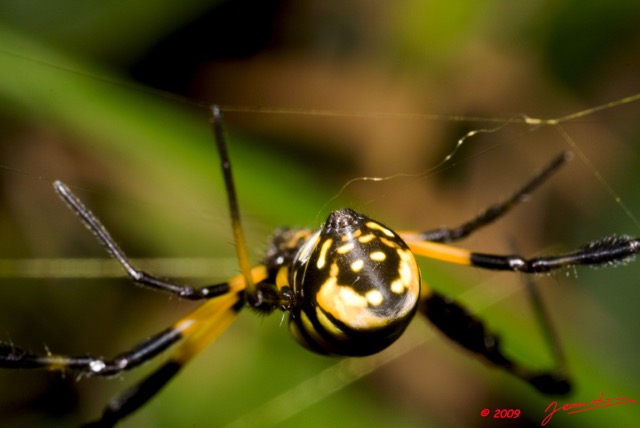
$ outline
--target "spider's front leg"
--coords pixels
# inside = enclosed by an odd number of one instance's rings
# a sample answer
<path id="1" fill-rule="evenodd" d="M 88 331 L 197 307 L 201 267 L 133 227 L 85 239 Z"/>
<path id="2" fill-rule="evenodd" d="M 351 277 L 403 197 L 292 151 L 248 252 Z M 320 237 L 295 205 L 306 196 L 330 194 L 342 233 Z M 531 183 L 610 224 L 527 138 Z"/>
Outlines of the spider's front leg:
<path id="1" fill-rule="evenodd" d="M 89 356 L 38 355 L 30 353 L 14 345 L 0 342 L 0 367 L 19 369 L 44 368 L 51 370 L 71 370 L 87 376 L 110 376 L 135 367 L 160 353 L 180 339 L 185 328 L 184 324 L 176 324 L 145 340 L 132 349 L 111 359 Z M 165 291 L 186 299 L 208 299 L 229 294 L 232 290 L 232 281 L 199 288 L 179 285 L 163 280 L 134 268 L 125 255 L 102 224 L 63 183 L 56 181 L 53 186 L 59 195 L 107 249 L 110 254 L 122 265 L 131 280 L 156 290 Z"/>
<path id="2" fill-rule="evenodd" d="M 107 230 L 97 218 L 64 183 L 57 181 L 53 183 L 55 190 L 61 198 L 95 236 L 98 241 L 105 246 L 110 255 L 114 257 L 124 269 L 129 278 L 134 282 L 152 289 L 170 293 L 180 298 L 190 300 L 202 300 L 222 295 L 228 292 L 228 283 L 198 288 L 178 284 L 170 282 L 135 268 L 130 262 L 124 252 L 115 241 Z"/>

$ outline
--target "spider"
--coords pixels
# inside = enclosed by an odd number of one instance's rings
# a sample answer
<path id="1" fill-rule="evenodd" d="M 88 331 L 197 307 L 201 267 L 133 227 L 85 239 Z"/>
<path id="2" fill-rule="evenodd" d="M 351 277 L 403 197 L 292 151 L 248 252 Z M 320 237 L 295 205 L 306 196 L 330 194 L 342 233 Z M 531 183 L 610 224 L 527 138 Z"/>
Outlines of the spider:
<path id="1" fill-rule="evenodd" d="M 189 361 L 226 329 L 244 306 L 266 315 L 278 310 L 288 313 L 290 331 L 295 340 L 315 353 L 339 356 L 366 356 L 382 351 L 398 339 L 416 314 L 420 313 L 445 335 L 490 364 L 502 369 L 527 382 L 544 394 L 566 394 L 572 388 L 563 366 L 540 372 L 505 355 L 497 335 L 487 330 L 482 321 L 454 301 L 421 282 L 421 275 L 415 255 L 486 269 L 535 274 L 578 265 L 600 266 L 620 264 L 640 253 L 640 239 L 624 236 L 608 236 L 588 243 L 573 252 L 530 258 L 514 255 L 484 254 L 446 245 L 464 238 L 506 214 L 559 169 L 571 157 L 570 153 L 561 153 L 510 197 L 491 206 L 473 219 L 455 228 L 440 228 L 423 232 L 398 232 L 352 209 L 341 209 L 331 213 L 320 230 L 283 228 L 276 231 L 261 263 L 251 267 L 248 257 L 229 157 L 223 132 L 220 108 L 212 106 L 211 121 L 227 193 L 232 227 L 241 274 L 223 283 L 196 288 L 164 280 L 134 267 L 106 229 L 88 208 L 60 180 L 54 183 L 55 191 L 119 263 L 133 283 L 189 300 L 200 300 L 204 303 L 174 324 L 110 359 L 94 356 L 39 355 L 30 353 L 11 343 L 0 343 L 0 367 L 15 369 L 44 369 L 76 372 L 84 376 L 113 376 L 134 368 L 174 346 L 167 361 L 147 377 L 109 403 L 99 418 L 85 426 L 112 426 L 142 406 L 162 389 Z"/>

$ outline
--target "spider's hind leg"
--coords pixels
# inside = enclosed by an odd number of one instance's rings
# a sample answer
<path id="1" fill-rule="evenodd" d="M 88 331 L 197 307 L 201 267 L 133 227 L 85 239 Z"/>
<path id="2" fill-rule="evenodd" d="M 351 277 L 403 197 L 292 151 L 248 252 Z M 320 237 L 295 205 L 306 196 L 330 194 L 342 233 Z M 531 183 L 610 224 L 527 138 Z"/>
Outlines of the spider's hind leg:
<path id="1" fill-rule="evenodd" d="M 570 393 L 571 385 L 562 366 L 550 371 L 542 371 L 533 369 L 517 362 L 504 354 L 498 336 L 488 330 L 482 320 L 471 314 L 457 302 L 436 292 L 431 292 L 422 298 L 419 309 L 433 324 L 452 340 L 468 350 L 482 357 L 490 364 L 503 369 L 512 374 L 528 382 L 542 393 L 560 395 Z"/>

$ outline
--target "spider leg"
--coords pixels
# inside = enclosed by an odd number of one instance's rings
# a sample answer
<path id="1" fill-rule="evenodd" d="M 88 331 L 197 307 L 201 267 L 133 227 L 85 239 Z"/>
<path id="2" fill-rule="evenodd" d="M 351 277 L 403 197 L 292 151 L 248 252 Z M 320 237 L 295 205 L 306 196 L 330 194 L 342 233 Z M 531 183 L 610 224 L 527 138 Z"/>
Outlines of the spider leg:
<path id="1" fill-rule="evenodd" d="M 547 256 L 525 258 L 519 255 L 500 255 L 472 252 L 468 250 L 428 241 L 411 241 L 412 237 L 401 235 L 414 254 L 453 263 L 478 267 L 485 269 L 509 271 L 528 273 L 545 273 L 562 268 L 582 265 L 591 266 L 609 266 L 623 264 L 629 261 L 640 252 L 640 239 L 624 235 L 618 236 L 613 235 L 589 242 L 575 251 Z"/>
<path id="2" fill-rule="evenodd" d="M 172 326 L 146 339 L 130 350 L 120 354 L 111 359 L 86 355 L 87 356 L 70 356 L 51 354 L 40 355 L 30 353 L 13 344 L 7 343 L 0 343 L 0 367 L 14 369 L 37 369 L 42 368 L 50 370 L 72 370 L 87 376 L 109 376 L 117 374 L 123 371 L 132 369 L 154 357 L 181 339 L 182 333 L 178 328 Z"/>
<path id="3" fill-rule="evenodd" d="M 166 363 L 140 382 L 110 402 L 99 419 L 86 425 L 93 427 L 110 427 L 143 405 L 177 374 L 182 367 L 227 328 L 237 313 L 245 304 L 245 294 L 256 297 L 256 284 L 267 278 L 267 268 L 263 265 L 251 268 L 241 223 L 237 197 L 232 176 L 231 165 L 225 142 L 220 109 L 216 106 L 211 107 L 211 122 L 220 159 L 231 216 L 233 233 L 242 274 L 228 282 L 199 288 L 172 283 L 135 268 L 99 220 L 66 185 L 59 181 L 54 182 L 54 188 L 61 198 L 105 247 L 111 256 L 117 260 L 133 282 L 154 289 L 170 293 L 184 299 L 193 300 L 211 299 L 170 327 L 143 341 L 133 348 L 109 360 L 91 356 L 37 355 L 29 353 L 11 344 L 0 343 L 0 367 L 13 368 L 44 368 L 52 370 L 73 370 L 89 376 L 110 376 L 135 367 L 153 358 L 177 342 L 181 343 Z"/>
<path id="4" fill-rule="evenodd" d="M 28 369 L 71 370 L 86 376 L 112 376 L 134 368 L 150 360 L 176 343 L 181 342 L 166 363 L 142 381 L 109 403 L 100 420 L 89 426 L 112 426 L 118 421 L 134 411 L 150 399 L 192 358 L 226 329 L 244 304 L 245 281 L 243 275 L 238 275 L 227 283 L 228 293 L 207 301 L 171 326 L 141 342 L 130 350 L 122 353 L 111 359 L 92 356 L 37 355 L 29 353 L 12 344 L 0 343 L 0 368 Z M 262 264 L 251 270 L 252 279 L 258 283 L 267 277 L 266 269 Z"/>
<path id="5" fill-rule="evenodd" d="M 420 240 L 443 243 L 456 241 L 462 239 L 502 217 L 518 204 L 526 200 L 530 194 L 534 191 L 562 166 L 573 157 L 572 152 L 563 152 L 557 156 L 542 170 L 531 179 L 511 196 L 503 201 L 493 204 L 484 211 L 472 219 L 456 227 L 451 228 L 445 227 L 417 233 L 413 232 L 402 232 L 401 235 L 411 237 L 411 240 Z"/>
<path id="6" fill-rule="evenodd" d="M 235 293 L 222 296 L 206 302 L 189 315 L 174 325 L 176 328 L 180 327 L 183 340 L 166 362 L 155 371 L 138 383 L 110 401 L 98 420 L 87 423 L 82 427 L 111 427 L 124 418 L 138 409 L 154 396 L 196 355 L 225 330 L 233 320 L 243 305 L 242 297 Z"/>
<path id="7" fill-rule="evenodd" d="M 452 299 L 432 291 L 423 293 L 419 309 L 430 321 L 448 337 L 470 351 L 482 357 L 491 364 L 501 368 L 514 375 L 528 382 L 542 393 L 549 394 L 566 394 L 570 392 L 571 386 L 562 368 L 551 371 L 541 371 L 530 368 L 516 362 L 505 355 L 501 348 L 499 339 L 497 335 L 488 331 L 482 321 L 471 314 L 459 304 Z"/>
<path id="8" fill-rule="evenodd" d="M 236 251 L 242 274 L 244 275 L 247 293 L 251 295 L 255 294 L 256 288 L 250 273 L 251 266 L 248 254 L 246 242 L 242 226 L 237 194 L 232 174 L 232 169 L 222 125 L 222 114 L 218 105 L 211 106 L 211 115 L 210 120 L 221 163 L 221 167 L 223 175 L 228 201 Z"/>
<path id="9" fill-rule="evenodd" d="M 157 393 L 178 373 L 182 366 L 171 361 L 169 361 L 140 382 L 126 391 L 116 398 L 112 400 L 104 410 L 100 418 L 94 421 L 83 424 L 81 427 L 86 428 L 102 428 L 113 427 L 121 420 L 142 406 Z"/>
<path id="10" fill-rule="evenodd" d="M 93 356 L 67 356 L 48 353 L 44 355 L 32 354 L 15 345 L 0 342 L 0 368 L 25 369 L 71 370 L 86 376 L 112 376 L 134 368 L 156 356 L 174 344 L 188 336 L 196 335 L 194 330 L 201 326 L 217 323 L 218 309 L 222 312 L 237 303 L 244 305 L 244 277 L 240 275 L 225 283 L 228 293 L 208 301 L 171 326 L 142 341 L 131 349 L 109 359 Z M 259 281 L 266 278 L 266 270 L 262 264 L 252 270 L 253 279 Z"/>
<path id="11" fill-rule="evenodd" d="M 481 320 L 474 316 L 453 300 L 423 286 L 419 310 L 438 328 L 448 337 L 470 351 L 482 357 L 492 364 L 501 368 L 526 381 L 543 393 L 550 394 L 567 394 L 571 388 L 564 369 L 564 358 L 554 337 L 550 337 L 557 362 L 557 369 L 549 371 L 538 371 L 518 363 L 506 356 L 501 349 L 499 338 L 493 333 L 488 331 Z M 498 255 L 473 252 L 439 243 L 419 240 L 417 235 L 409 236 L 401 235 L 414 254 L 453 263 L 478 267 L 486 269 L 519 272 L 530 274 L 544 273 L 563 268 L 582 265 L 595 266 L 618 265 L 631 260 L 640 250 L 640 239 L 624 236 L 608 236 L 588 243 L 574 251 L 554 255 L 528 258 L 517 255 Z M 543 324 L 547 335 L 553 335 L 549 327 Z"/>
<path id="12" fill-rule="evenodd" d="M 129 278 L 136 283 L 154 289 L 170 293 L 184 299 L 191 300 L 207 299 L 228 293 L 228 284 L 226 283 L 198 288 L 176 284 L 159 278 L 136 268 L 131 264 L 123 251 L 98 219 L 65 184 L 56 180 L 53 185 L 55 190 L 61 198 L 95 236 L 98 241 L 105 246 L 110 255 L 114 257 L 124 269 Z"/>

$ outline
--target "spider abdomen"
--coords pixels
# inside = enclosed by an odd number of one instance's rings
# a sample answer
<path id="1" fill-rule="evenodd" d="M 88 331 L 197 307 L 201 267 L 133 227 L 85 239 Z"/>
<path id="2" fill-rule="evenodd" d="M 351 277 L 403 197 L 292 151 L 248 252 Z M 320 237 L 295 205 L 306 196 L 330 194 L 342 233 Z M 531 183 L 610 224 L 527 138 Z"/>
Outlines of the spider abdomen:
<path id="1" fill-rule="evenodd" d="M 322 230 L 313 235 L 302 247 L 292 265 L 290 281 L 296 300 L 291 312 L 291 330 L 295 338 L 306 347 L 318 353 L 356 356 L 368 355 L 378 352 L 387 347 L 399 337 L 413 317 L 420 293 L 420 274 L 414 257 L 406 244 L 396 233 L 379 223 L 350 209 L 344 209 L 332 212 Z"/>

